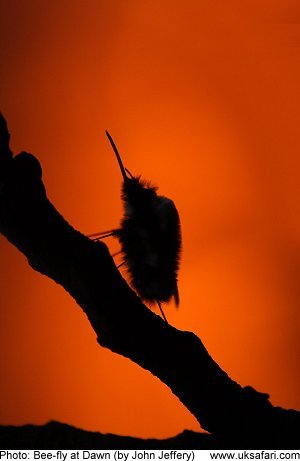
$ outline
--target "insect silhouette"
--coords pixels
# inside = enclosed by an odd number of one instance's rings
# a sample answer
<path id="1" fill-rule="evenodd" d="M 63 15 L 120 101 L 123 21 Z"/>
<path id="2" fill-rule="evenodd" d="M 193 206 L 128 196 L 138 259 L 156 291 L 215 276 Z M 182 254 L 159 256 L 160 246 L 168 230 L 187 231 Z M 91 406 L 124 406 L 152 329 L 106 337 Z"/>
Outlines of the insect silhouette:
<path id="1" fill-rule="evenodd" d="M 149 182 L 142 180 L 140 176 L 134 177 L 124 166 L 117 148 L 110 134 L 106 131 L 107 136 L 115 153 L 123 179 L 121 196 L 124 204 L 124 215 L 119 229 L 88 235 L 96 241 L 111 236 L 115 237 L 119 240 L 123 261 L 119 266 L 126 264 L 130 277 L 131 284 L 142 299 L 151 303 L 156 302 L 165 321 L 167 320 L 160 303 L 169 301 L 173 297 L 177 307 L 179 303 L 179 296 L 177 284 L 177 275 L 179 266 L 181 247 L 181 231 L 179 214 L 172 200 L 157 194 L 157 188 L 152 186 Z"/>

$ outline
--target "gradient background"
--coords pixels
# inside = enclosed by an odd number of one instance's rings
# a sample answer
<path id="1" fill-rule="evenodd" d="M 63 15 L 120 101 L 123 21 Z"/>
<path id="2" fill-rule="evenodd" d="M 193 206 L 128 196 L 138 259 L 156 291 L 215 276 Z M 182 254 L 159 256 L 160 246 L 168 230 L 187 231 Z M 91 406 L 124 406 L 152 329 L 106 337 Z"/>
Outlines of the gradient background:
<path id="1" fill-rule="evenodd" d="M 0 0 L 0 79 L 1 109 L 9 123 L 14 151 L 27 150 L 37 155 L 43 167 L 48 196 L 68 221 L 85 234 L 118 226 L 122 212 L 120 193 L 120 171 L 104 133 L 107 128 L 114 137 L 127 167 L 135 174 L 141 173 L 159 187 L 161 192 L 174 200 L 181 216 L 184 248 L 179 279 L 181 308 L 164 307 L 169 321 L 178 328 L 195 331 L 219 365 L 242 385 L 251 385 L 261 391 L 270 393 L 273 404 L 300 409 L 299 374 L 299 314 L 300 220 L 299 205 L 300 9 L 298 1 L 284 0 L 213 1 L 137 0 Z M 42 423 L 54 419 L 91 430 L 146 437 L 164 437 L 174 435 L 184 428 L 199 430 L 196 420 L 160 381 L 128 360 L 99 347 L 95 335 L 82 311 L 62 288 L 29 268 L 24 257 L 0 235 L 0 311 L 1 424 Z M 110 244 L 112 252 L 118 248 L 117 241 Z"/>

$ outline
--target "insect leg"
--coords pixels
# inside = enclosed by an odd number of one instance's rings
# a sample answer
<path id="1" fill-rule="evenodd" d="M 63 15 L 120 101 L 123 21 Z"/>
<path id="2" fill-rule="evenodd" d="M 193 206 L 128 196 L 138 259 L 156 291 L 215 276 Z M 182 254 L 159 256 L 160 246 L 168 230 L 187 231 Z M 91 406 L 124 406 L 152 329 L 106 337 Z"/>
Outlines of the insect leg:
<path id="1" fill-rule="evenodd" d="M 163 310 L 160 302 L 158 301 L 160 300 L 156 300 L 156 301 L 161 312 L 163 318 L 168 325 L 168 322 Z"/>
<path id="2" fill-rule="evenodd" d="M 117 256 L 122 253 L 122 250 L 118 250 L 120 251 L 116 251 L 116 252 L 111 254 L 112 257 L 115 258 L 113 257 Z"/>
<path id="3" fill-rule="evenodd" d="M 126 261 L 124 261 L 117 266 L 115 267 L 119 268 L 125 264 L 126 264 Z"/>
<path id="4" fill-rule="evenodd" d="M 94 238 L 91 239 L 94 241 L 98 241 L 100 240 L 111 236 L 115 236 L 117 234 L 114 232 L 112 232 L 107 234 Z"/>
<path id="5" fill-rule="evenodd" d="M 119 229 L 111 229 L 113 230 L 108 230 L 95 233 L 87 235 L 87 237 L 91 238 L 104 235 L 112 233 L 110 234 L 117 234 L 119 231 Z"/>
<path id="6" fill-rule="evenodd" d="M 99 232 L 92 234 L 86 236 L 94 241 L 98 241 L 105 238 L 112 236 L 114 237 L 118 236 L 119 230 L 120 229 L 115 229 L 115 230 L 100 232 Z"/>

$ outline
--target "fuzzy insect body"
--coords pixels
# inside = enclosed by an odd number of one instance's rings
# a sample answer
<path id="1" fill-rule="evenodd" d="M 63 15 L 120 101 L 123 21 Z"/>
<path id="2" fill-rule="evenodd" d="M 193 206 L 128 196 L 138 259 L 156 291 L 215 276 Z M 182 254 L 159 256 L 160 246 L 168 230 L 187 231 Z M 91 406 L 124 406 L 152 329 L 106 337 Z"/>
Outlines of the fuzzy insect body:
<path id="1" fill-rule="evenodd" d="M 145 183 L 139 178 L 131 178 L 123 183 L 122 196 L 125 206 L 125 212 L 118 235 L 123 254 L 123 258 L 127 265 L 133 286 L 143 299 L 152 302 L 157 301 L 169 301 L 173 295 L 178 306 L 179 300 L 177 285 L 177 273 L 179 266 L 179 253 L 181 245 L 179 216 L 174 203 L 168 198 L 157 195 L 156 189 Z"/>
<path id="2" fill-rule="evenodd" d="M 108 234 L 117 237 L 120 243 L 123 257 L 123 262 L 127 267 L 132 285 L 142 299 L 152 303 L 157 302 L 165 319 L 160 302 L 168 302 L 173 296 L 177 307 L 179 303 L 179 297 L 177 285 L 177 276 L 179 265 L 181 246 L 181 233 L 179 216 L 173 201 L 157 194 L 157 189 L 139 177 L 134 177 L 124 167 L 117 149 L 111 136 L 106 132 L 117 158 L 123 178 L 122 191 L 122 199 L 124 203 L 124 215 L 122 219 L 120 228 L 113 231 Z"/>

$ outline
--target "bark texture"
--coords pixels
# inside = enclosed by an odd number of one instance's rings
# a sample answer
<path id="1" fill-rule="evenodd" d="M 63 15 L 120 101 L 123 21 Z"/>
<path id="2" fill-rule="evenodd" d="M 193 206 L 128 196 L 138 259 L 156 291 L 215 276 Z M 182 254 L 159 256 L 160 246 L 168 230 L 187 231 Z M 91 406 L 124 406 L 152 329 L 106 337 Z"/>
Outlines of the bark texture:
<path id="1" fill-rule="evenodd" d="M 224 439 L 232 437 L 242 440 L 264 440 L 268 443 L 297 443 L 300 432 L 300 414 L 294 410 L 285 410 L 271 405 L 266 394 L 259 393 L 249 386 L 244 388 L 230 378 L 211 357 L 200 340 L 195 334 L 174 328 L 148 309 L 130 288 L 117 269 L 105 243 L 92 241 L 69 225 L 49 201 L 42 180 L 42 171 L 38 160 L 30 154 L 24 152 L 13 158 L 8 146 L 9 136 L 3 118 L 0 125 L 0 232 L 26 256 L 31 267 L 63 286 L 85 312 L 97 336 L 100 345 L 126 357 L 148 370 L 166 384 L 197 419 L 204 429 Z"/>

